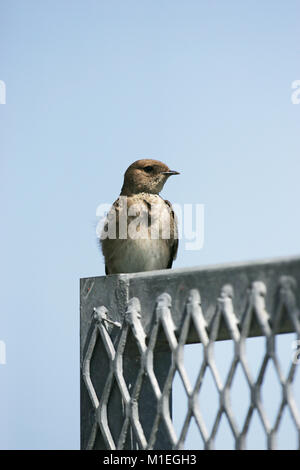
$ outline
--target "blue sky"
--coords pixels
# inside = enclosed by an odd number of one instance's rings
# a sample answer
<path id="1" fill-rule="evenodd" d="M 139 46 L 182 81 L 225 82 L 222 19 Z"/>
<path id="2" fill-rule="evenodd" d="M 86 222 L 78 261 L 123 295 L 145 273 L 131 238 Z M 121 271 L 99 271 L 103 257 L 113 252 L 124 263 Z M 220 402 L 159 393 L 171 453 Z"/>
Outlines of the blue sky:
<path id="1" fill-rule="evenodd" d="M 95 235 L 97 205 L 114 201 L 120 191 L 124 171 L 132 161 L 147 156 L 161 160 L 182 174 L 167 182 L 162 195 L 176 203 L 202 203 L 205 207 L 205 242 L 201 252 L 188 252 L 181 246 L 174 268 L 299 254 L 300 143 L 299 139 L 300 105 L 291 104 L 292 82 L 300 79 L 299 54 L 299 2 L 259 1 L 142 0 L 78 1 L 0 0 L 0 79 L 6 83 L 6 105 L 0 105 L 1 237 L 1 266 L 2 306 L 0 314 L 0 339 L 6 343 L 7 365 L 0 365 L 1 392 L 0 411 L 1 419 L 0 448 L 79 448 L 79 278 L 104 274 L 104 266 Z"/>

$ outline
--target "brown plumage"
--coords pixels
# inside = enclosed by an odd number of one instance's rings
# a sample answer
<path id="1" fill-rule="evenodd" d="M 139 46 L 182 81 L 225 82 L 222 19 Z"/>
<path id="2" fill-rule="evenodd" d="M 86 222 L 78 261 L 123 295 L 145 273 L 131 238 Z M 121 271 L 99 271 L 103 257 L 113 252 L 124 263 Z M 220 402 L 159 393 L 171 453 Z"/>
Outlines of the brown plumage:
<path id="1" fill-rule="evenodd" d="M 169 169 L 167 165 L 159 161 L 151 159 L 143 159 L 135 162 L 129 166 L 124 175 L 124 181 L 119 198 L 113 204 L 108 216 L 101 235 L 101 244 L 104 257 L 106 274 L 124 273 L 146 271 L 160 269 L 171 268 L 173 261 L 176 257 L 178 246 L 177 221 L 170 202 L 163 199 L 159 194 L 169 176 L 179 174 Z"/>

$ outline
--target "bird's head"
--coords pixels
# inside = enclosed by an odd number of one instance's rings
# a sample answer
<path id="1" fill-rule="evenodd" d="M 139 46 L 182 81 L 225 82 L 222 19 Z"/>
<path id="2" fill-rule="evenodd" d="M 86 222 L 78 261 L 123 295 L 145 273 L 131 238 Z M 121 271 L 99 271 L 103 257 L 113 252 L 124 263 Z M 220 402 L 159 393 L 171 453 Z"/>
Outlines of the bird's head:
<path id="1" fill-rule="evenodd" d="M 169 176 L 180 174 L 176 171 L 170 170 L 167 165 L 157 160 L 149 159 L 142 159 L 131 164 L 125 172 L 123 186 L 121 191 L 121 195 L 129 195 L 143 192 L 147 193 L 158 194 L 162 189 Z"/>

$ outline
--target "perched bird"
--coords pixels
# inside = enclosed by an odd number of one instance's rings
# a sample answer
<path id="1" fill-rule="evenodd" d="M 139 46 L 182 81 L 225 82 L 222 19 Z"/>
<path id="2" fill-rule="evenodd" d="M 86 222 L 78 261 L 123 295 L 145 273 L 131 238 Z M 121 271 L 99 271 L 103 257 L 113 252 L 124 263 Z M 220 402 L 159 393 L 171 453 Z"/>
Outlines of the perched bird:
<path id="1" fill-rule="evenodd" d="M 178 237 L 176 216 L 169 201 L 163 199 L 159 194 L 170 175 L 179 175 L 177 171 L 170 170 L 167 165 L 159 161 L 151 159 L 143 159 L 132 163 L 126 171 L 124 177 L 124 181 L 119 198 L 113 204 L 106 218 L 101 235 L 101 242 L 102 250 L 105 260 L 105 274 L 128 273 L 171 268 L 173 261 L 176 257 L 178 246 Z"/>

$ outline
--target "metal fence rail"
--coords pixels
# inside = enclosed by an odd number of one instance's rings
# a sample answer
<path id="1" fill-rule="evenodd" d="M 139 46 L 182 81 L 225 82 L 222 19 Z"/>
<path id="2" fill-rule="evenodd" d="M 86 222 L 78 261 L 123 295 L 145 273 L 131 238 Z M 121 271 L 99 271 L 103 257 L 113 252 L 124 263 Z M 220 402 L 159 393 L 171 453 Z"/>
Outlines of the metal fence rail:
<path id="1" fill-rule="evenodd" d="M 193 417 L 206 449 L 212 449 L 222 416 L 226 417 L 234 437 L 236 450 L 247 448 L 247 434 L 255 409 L 259 416 L 267 439 L 267 448 L 276 449 L 276 438 L 284 411 L 288 410 L 298 435 L 298 445 L 300 449 L 300 415 L 296 405 L 293 385 L 298 359 L 292 356 L 287 374 L 283 372 L 276 348 L 277 334 L 294 332 L 296 340 L 300 340 L 299 290 L 300 274 L 300 257 L 208 268 L 167 270 L 148 273 L 121 275 L 81 279 L 81 446 L 87 449 L 182 449 Z M 269 362 L 272 362 L 281 388 L 281 401 L 274 424 L 269 422 L 261 395 L 261 389 Z M 208 368 L 211 373 L 220 397 L 212 430 L 208 431 L 198 399 Z M 249 404 L 243 425 L 238 427 L 231 403 L 231 388 L 238 366 L 242 368 L 249 390 Z M 181 430 L 176 432 L 172 419 L 172 385 L 176 372 L 180 377 L 189 403 Z M 265 340 L 265 353 L 257 376 L 253 378 L 247 359 L 246 339 L 252 336 L 263 336 Z M 214 343 L 225 339 L 233 341 L 234 353 L 226 378 L 223 382 L 214 357 Z M 194 366 L 198 372 L 196 381 L 192 386 L 183 361 L 184 345 L 199 342 L 203 345 L 203 359 L 194 357 Z"/>

